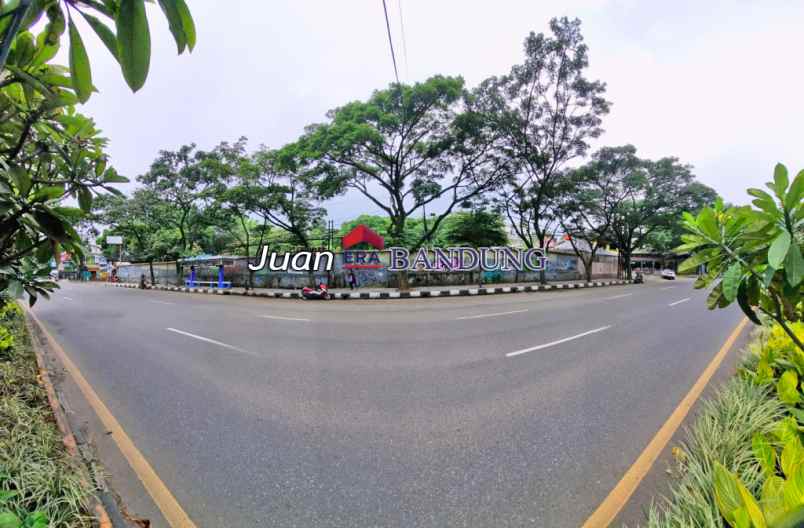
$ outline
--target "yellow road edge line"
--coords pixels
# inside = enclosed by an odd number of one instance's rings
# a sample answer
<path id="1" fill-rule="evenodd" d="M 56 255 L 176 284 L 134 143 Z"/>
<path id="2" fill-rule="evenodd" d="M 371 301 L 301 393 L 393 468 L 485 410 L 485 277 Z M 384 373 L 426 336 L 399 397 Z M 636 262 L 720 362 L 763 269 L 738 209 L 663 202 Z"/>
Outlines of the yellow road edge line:
<path id="1" fill-rule="evenodd" d="M 64 350 L 32 311 L 28 312 L 41 329 L 52 349 L 76 383 L 116 443 L 118 447 L 172 528 L 197 528 L 195 524 L 186 513 L 124 430 L 84 377 L 78 368 L 67 355 Z"/>
<path id="2" fill-rule="evenodd" d="M 748 318 L 743 318 L 733 330 L 718 352 L 704 370 L 690 390 L 685 396 L 626 473 L 589 518 L 583 523 L 582 528 L 604 528 L 610 525 L 630 498 L 683 421 L 726 356 L 736 340 L 748 322 Z"/>

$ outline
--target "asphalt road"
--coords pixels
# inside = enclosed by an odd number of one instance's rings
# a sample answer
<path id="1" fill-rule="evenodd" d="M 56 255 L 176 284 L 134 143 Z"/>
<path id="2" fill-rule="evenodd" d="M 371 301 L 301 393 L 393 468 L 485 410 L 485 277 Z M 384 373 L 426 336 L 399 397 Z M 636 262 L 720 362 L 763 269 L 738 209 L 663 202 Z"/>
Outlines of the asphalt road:
<path id="1" fill-rule="evenodd" d="M 52 302 L 40 302 L 34 310 L 64 348 L 195 523 L 201 527 L 523 527 L 578 527 L 607 495 L 683 397 L 741 318 L 738 309 L 707 311 L 704 292 L 694 291 L 687 280 L 597 289 L 421 300 L 304 302 L 147 291 L 64 283 Z"/>

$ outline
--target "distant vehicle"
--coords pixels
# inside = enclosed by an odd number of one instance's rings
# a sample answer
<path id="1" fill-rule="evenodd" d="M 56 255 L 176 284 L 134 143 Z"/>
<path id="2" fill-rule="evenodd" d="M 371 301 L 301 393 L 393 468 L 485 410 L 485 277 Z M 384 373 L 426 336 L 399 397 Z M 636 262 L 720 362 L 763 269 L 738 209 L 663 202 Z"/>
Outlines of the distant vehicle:
<path id="1" fill-rule="evenodd" d="M 50 280 L 57 281 L 59 280 L 59 274 L 57 270 L 54 270 L 49 273 Z"/>
<path id="2" fill-rule="evenodd" d="M 664 279 L 671 280 L 675 280 L 676 278 L 676 273 L 671 269 L 663 269 L 661 273 L 661 277 Z"/>

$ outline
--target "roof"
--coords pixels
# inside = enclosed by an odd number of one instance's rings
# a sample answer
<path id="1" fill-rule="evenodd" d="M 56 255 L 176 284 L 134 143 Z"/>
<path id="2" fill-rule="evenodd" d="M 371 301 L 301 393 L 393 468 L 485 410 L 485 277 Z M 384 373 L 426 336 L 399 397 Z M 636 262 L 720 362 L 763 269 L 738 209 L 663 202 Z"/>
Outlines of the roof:
<path id="1" fill-rule="evenodd" d="M 569 252 L 574 253 L 575 250 L 572 244 L 569 240 L 563 240 L 552 249 L 553 252 Z M 589 242 L 587 240 L 575 238 L 574 242 L 579 252 L 588 253 L 591 251 Z M 596 255 L 601 256 L 615 256 L 618 254 L 601 247 L 596 250 Z"/>
<path id="2" fill-rule="evenodd" d="M 217 255 L 197 255 L 199 256 L 187 257 L 179 260 L 180 263 L 185 264 L 198 264 L 219 265 L 232 264 L 234 260 L 235 260 L 241 257 Z"/>

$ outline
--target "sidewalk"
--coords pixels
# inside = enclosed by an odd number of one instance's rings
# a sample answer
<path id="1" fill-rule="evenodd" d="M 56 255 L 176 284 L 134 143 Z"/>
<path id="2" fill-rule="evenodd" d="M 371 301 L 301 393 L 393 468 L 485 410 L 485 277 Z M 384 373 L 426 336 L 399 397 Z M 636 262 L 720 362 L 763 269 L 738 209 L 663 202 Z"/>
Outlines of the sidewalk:
<path id="1" fill-rule="evenodd" d="M 553 290 L 611 286 L 629 284 L 634 281 L 626 280 L 607 279 L 590 282 L 580 281 L 570 281 L 543 285 L 536 283 L 520 283 L 488 284 L 481 288 L 466 285 L 454 286 L 439 286 L 412 288 L 407 292 L 401 292 L 395 288 L 371 288 L 351 290 L 347 288 L 335 288 L 329 290 L 334 299 L 346 300 L 351 299 L 392 299 L 482 295 L 545 291 Z M 174 286 L 156 285 L 148 287 L 155 290 L 224 295 L 236 295 L 260 297 L 295 299 L 301 298 L 300 290 L 257 288 L 248 291 L 244 288 L 219 289 L 215 288 L 193 288 Z M 106 283 L 114 287 L 139 288 L 136 283 Z"/>

